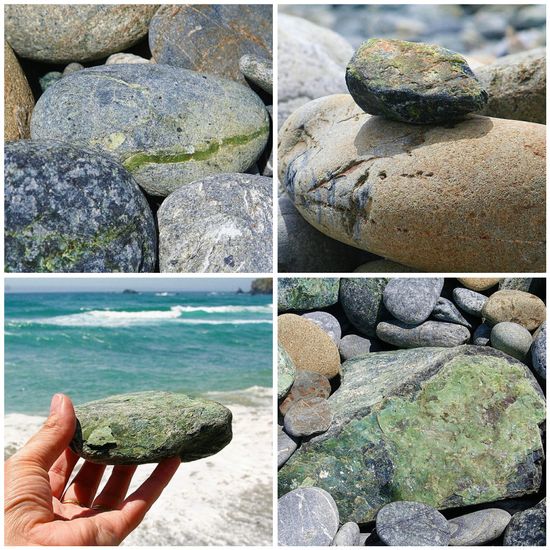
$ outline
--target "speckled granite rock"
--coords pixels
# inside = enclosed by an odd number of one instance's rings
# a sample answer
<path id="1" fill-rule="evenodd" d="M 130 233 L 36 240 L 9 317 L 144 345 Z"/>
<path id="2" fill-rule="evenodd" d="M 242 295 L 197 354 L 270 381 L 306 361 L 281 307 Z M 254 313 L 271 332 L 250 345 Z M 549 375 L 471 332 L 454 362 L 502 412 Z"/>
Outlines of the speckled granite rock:
<path id="1" fill-rule="evenodd" d="M 326 307 L 335 304 L 338 300 L 338 294 L 340 283 L 340 279 L 336 278 L 296 278 L 280 278 L 278 281 L 278 308 L 280 311 L 297 310 L 308 310 Z"/>
<path id="2" fill-rule="evenodd" d="M 515 290 L 500 290 L 491 295 L 483 307 L 482 312 L 483 318 L 491 325 L 506 321 L 517 323 L 521 325 L 530 331 L 534 330 L 544 322 L 546 314 L 546 308 L 544 302 L 537 296 L 526 292 Z"/>
<path id="3" fill-rule="evenodd" d="M 325 432 L 330 427 L 332 420 L 332 413 L 327 400 L 321 397 L 310 396 L 299 400 L 293 403 L 287 412 L 284 417 L 284 429 L 290 436 L 299 437 L 309 436 Z"/>
<path id="4" fill-rule="evenodd" d="M 289 392 L 295 380 L 296 370 L 294 363 L 284 348 L 278 343 L 278 375 L 277 379 L 278 387 L 278 400 L 283 399 Z"/>
<path id="5" fill-rule="evenodd" d="M 6 39 L 21 57 L 49 63 L 62 63 L 74 61 L 92 61 L 126 49 L 131 46 L 147 34 L 149 23 L 158 6 L 154 5 L 77 5 L 65 4 L 61 5 L 43 4 L 5 5 L 4 23 Z"/>
<path id="6" fill-rule="evenodd" d="M 348 88 L 355 101 L 364 111 L 373 115 L 381 115 L 390 119 L 409 123 L 426 124 L 449 121 L 462 118 L 468 113 L 480 110 L 487 103 L 487 94 L 475 77 L 464 58 L 459 54 L 436 45 L 409 42 L 389 39 L 371 38 L 360 46 L 346 68 L 346 80 Z"/>
<path id="7" fill-rule="evenodd" d="M 524 361 L 528 353 L 532 343 L 532 337 L 529 331 L 519 324 L 510 322 L 502 322 L 496 324 L 491 331 L 490 339 L 492 347 L 510 355 L 521 361 Z"/>
<path id="8" fill-rule="evenodd" d="M 163 65 L 151 64 L 124 64 L 88 68 L 65 77 L 46 91 L 37 103 L 31 122 L 31 137 L 65 140 L 75 144 L 91 146 L 111 153 L 133 174 L 140 185 L 151 195 L 165 196 L 184 184 L 218 173 L 243 172 L 255 162 L 265 147 L 269 133 L 269 116 L 260 98 L 248 88 L 231 81 Z"/>
<path id="9" fill-rule="evenodd" d="M 343 361 L 347 360 L 362 354 L 370 352 L 371 343 L 369 339 L 353 334 L 349 334 L 342 338 L 339 345 L 339 350 Z"/>
<path id="10" fill-rule="evenodd" d="M 27 80 L 15 55 L 8 43 L 4 41 L 4 141 L 13 141 L 30 137 L 30 130 L 29 125 L 32 111 L 34 107 L 34 99 Z"/>
<path id="11" fill-rule="evenodd" d="M 390 279 L 387 278 L 352 278 L 348 279 L 342 279 L 340 285 L 340 303 L 350 321 L 359 331 L 368 336 L 376 336 L 376 326 L 381 319 L 383 307 L 383 295 L 384 289 Z"/>
<path id="12" fill-rule="evenodd" d="M 505 546 L 546 546 L 546 499 L 544 499 L 534 507 L 514 515 L 511 520 L 505 532 L 503 542 Z"/>
<path id="13" fill-rule="evenodd" d="M 303 314 L 303 317 L 314 322 L 324 330 L 331 338 L 338 347 L 341 335 L 341 328 L 337 319 L 329 313 L 321 311 L 315 311 L 309 313 Z"/>
<path id="14" fill-rule="evenodd" d="M 148 272 L 155 270 L 157 243 L 153 216 L 145 198 L 131 175 L 110 157 L 91 150 L 80 149 L 67 144 L 53 141 L 22 141 L 8 143 L 5 148 L 5 270 L 15 272 Z"/>
<path id="15" fill-rule="evenodd" d="M 439 509 L 469 505 L 536 492 L 541 484 L 543 451 L 539 426 L 545 416 L 545 401 L 541 390 L 527 367 L 515 359 L 489 347 L 462 346 L 449 349 L 426 348 L 369 354 L 347 361 L 342 367 L 342 385 L 328 400 L 335 417 L 328 432 L 304 442 L 279 472 L 279 495 L 305 484 L 325 488 L 336 501 L 342 521 L 366 522 L 372 520 L 381 507 L 395 499 L 427 502 Z"/>
<path id="16" fill-rule="evenodd" d="M 450 546 L 478 546 L 494 540 L 502 534 L 511 520 L 511 516 L 507 511 L 496 508 L 489 508 L 454 518 L 449 521 L 451 532 Z"/>
<path id="17" fill-rule="evenodd" d="M 469 328 L 471 328 L 471 324 L 465 319 L 451 301 L 443 297 L 439 297 L 431 315 L 432 318 L 441 321 L 459 324 Z"/>
<path id="18" fill-rule="evenodd" d="M 546 320 L 533 335 L 533 343 L 531 349 L 531 356 L 533 368 L 542 378 L 546 379 Z"/>
<path id="19" fill-rule="evenodd" d="M 278 545 L 283 546 L 329 546 L 337 532 L 339 524 L 339 515 L 337 506 L 330 494 L 323 490 L 316 487 L 299 488 L 278 498 Z"/>
<path id="20" fill-rule="evenodd" d="M 324 399 L 328 398 L 331 392 L 331 387 L 330 383 L 326 377 L 316 372 L 301 370 L 297 370 L 295 379 L 290 392 L 278 407 L 282 415 L 285 415 L 293 404 L 302 399 L 309 397 L 320 397 Z"/>
<path id="21" fill-rule="evenodd" d="M 270 58 L 272 51 L 272 9 L 270 5 L 165 5 L 160 7 L 151 22 L 149 37 L 149 45 L 154 58 L 159 63 L 225 77 L 245 84 L 245 80 L 239 69 L 239 59 L 246 54 Z"/>
<path id="22" fill-rule="evenodd" d="M 489 95 L 489 100 L 486 106 L 482 109 L 481 113 L 489 116 L 546 124 L 546 48 L 537 48 L 523 52 L 510 55 L 497 59 L 494 63 L 481 67 L 474 72 Z"/>
<path id="23" fill-rule="evenodd" d="M 359 527 L 356 523 L 352 522 L 348 522 L 341 526 L 333 540 L 332 546 L 360 546 L 360 531 Z"/>
<path id="24" fill-rule="evenodd" d="M 488 301 L 488 297 L 480 293 L 467 289 L 458 287 L 453 289 L 453 298 L 457 305 L 465 312 L 476 317 L 481 317 L 484 304 Z"/>
<path id="25" fill-rule="evenodd" d="M 215 454 L 232 440 L 232 414 L 227 408 L 213 401 L 189 397 L 183 394 L 164 392 L 149 391 L 118 395 L 74 407 L 79 424 L 70 447 L 80 456 L 92 462 L 106 464 L 142 464 L 156 462 L 169 457 L 179 456 L 183 462 L 189 462 Z"/>
<path id="26" fill-rule="evenodd" d="M 503 280 L 499 278 L 458 278 L 458 281 L 467 288 L 477 292 L 481 292 L 489 289 L 500 283 Z"/>
<path id="27" fill-rule="evenodd" d="M 305 19 L 281 13 L 278 17 L 278 118 L 279 126 L 297 109 L 312 99 L 346 91 L 345 68 L 353 53 L 353 48 L 345 38 L 326 28 L 317 25 Z"/>
<path id="28" fill-rule="evenodd" d="M 427 321 L 419 325 L 415 326 L 408 325 L 399 321 L 388 321 L 379 323 L 376 330 L 376 335 L 383 341 L 400 348 L 433 347 L 454 347 L 468 342 L 470 338 L 470 332 L 466 327 L 458 324 L 435 321 Z"/>
<path id="29" fill-rule="evenodd" d="M 272 179 L 261 176 L 241 174 L 220 174 L 198 180 L 182 186 L 164 200 L 158 211 L 159 241 L 159 263 L 161 272 L 272 272 Z"/>
<path id="30" fill-rule="evenodd" d="M 533 280 L 532 278 L 503 278 L 499 284 L 499 290 L 520 290 L 525 292 L 529 292 L 531 284 Z"/>
<path id="31" fill-rule="evenodd" d="M 239 67 L 243 75 L 250 81 L 266 92 L 272 95 L 273 91 L 273 64 L 270 58 L 256 56 L 246 54 L 239 61 Z"/>
<path id="32" fill-rule="evenodd" d="M 318 230 L 333 238 L 392 260 L 428 272 L 545 272 L 545 126 L 524 122 L 472 116 L 450 128 L 438 126 L 413 126 L 370 116 L 362 112 L 349 95 L 336 95 L 315 100 L 295 111 L 286 121 L 279 134 L 279 176 L 289 196 L 303 217 Z"/>

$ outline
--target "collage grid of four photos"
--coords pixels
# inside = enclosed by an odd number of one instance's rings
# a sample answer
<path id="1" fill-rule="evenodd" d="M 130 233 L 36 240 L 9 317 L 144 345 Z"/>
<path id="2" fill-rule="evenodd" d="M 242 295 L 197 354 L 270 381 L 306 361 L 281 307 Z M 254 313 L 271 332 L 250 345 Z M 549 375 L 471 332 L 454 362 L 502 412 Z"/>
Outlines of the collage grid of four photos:
<path id="1" fill-rule="evenodd" d="M 303 546 L 546 546 L 546 3 L 241 3 L 221 2 L 206 4 L 4 3 L 4 279 L 4 545 L 9 546 Z"/>

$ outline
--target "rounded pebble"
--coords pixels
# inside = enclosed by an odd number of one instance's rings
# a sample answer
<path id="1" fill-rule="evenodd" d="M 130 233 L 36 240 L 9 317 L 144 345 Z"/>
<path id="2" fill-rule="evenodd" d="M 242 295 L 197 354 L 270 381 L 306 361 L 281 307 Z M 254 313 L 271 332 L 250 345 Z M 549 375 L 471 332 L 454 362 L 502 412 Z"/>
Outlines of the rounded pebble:
<path id="1" fill-rule="evenodd" d="M 316 372 L 301 370 L 297 370 L 294 382 L 289 393 L 279 406 L 279 410 L 283 416 L 294 403 L 302 399 L 310 397 L 320 397 L 324 399 L 328 398 L 331 392 L 331 387 L 330 383 L 326 377 Z"/>
<path id="2" fill-rule="evenodd" d="M 533 331 L 544 322 L 546 314 L 546 308 L 544 302 L 538 297 L 532 294 L 526 292 L 515 290 L 499 290 L 490 296 L 482 309 L 482 316 L 491 325 L 506 321 L 520 324 L 528 330 Z"/>
<path id="3" fill-rule="evenodd" d="M 502 534 L 511 520 L 511 516 L 507 511 L 496 508 L 490 508 L 481 510 L 461 516 L 452 519 L 448 521 L 451 531 L 451 539 L 448 544 L 451 546 L 478 546 L 494 540 Z"/>
<path id="4" fill-rule="evenodd" d="M 482 317 L 482 308 L 487 301 L 488 297 L 477 292 L 467 289 L 458 287 L 458 288 L 453 289 L 453 298 L 457 305 L 465 312 L 471 315 L 478 317 Z"/>
<path id="5" fill-rule="evenodd" d="M 382 322 L 378 324 L 376 334 L 381 340 L 400 348 L 435 347 L 452 347 L 461 345 L 467 342 L 470 338 L 470 332 L 466 327 L 457 324 L 434 321 L 427 321 L 420 325 L 416 326 L 411 326 L 398 321 L 391 322 Z"/>
<path id="6" fill-rule="evenodd" d="M 338 347 L 341 336 L 341 328 L 338 319 L 329 313 L 320 311 L 317 311 L 304 314 L 302 316 L 314 322 L 324 330 L 331 338 Z"/>
<path id="7" fill-rule="evenodd" d="M 503 280 L 499 278 L 458 278 L 458 281 L 467 288 L 474 291 L 481 292 L 489 289 L 498 284 Z"/>
<path id="8" fill-rule="evenodd" d="M 330 428 L 333 416 L 328 401 L 320 397 L 304 397 L 291 405 L 284 417 L 284 427 L 286 432 L 291 436 L 298 437 L 309 436 L 325 432 Z"/>
<path id="9" fill-rule="evenodd" d="M 354 357 L 370 352 L 371 342 L 369 339 L 354 334 L 350 334 L 345 336 L 340 340 L 339 349 L 342 360 L 345 361 Z"/>
<path id="10" fill-rule="evenodd" d="M 532 343 L 532 337 L 528 330 L 516 323 L 510 322 L 502 322 L 495 325 L 491 331 L 490 340 L 492 347 L 504 352 L 521 361 L 524 361 L 528 353 Z"/>

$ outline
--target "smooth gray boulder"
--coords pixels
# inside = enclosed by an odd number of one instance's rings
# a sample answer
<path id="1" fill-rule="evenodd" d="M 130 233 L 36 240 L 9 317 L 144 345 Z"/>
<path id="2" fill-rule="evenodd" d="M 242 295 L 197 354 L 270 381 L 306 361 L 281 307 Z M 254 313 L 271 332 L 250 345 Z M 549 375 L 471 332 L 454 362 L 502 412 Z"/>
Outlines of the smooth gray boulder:
<path id="1" fill-rule="evenodd" d="M 521 361 L 524 361 L 528 353 L 532 343 L 532 337 L 529 331 L 519 324 L 511 322 L 502 322 L 495 325 L 491 331 L 490 340 L 493 347 L 502 351 Z"/>
<path id="2" fill-rule="evenodd" d="M 241 57 L 239 61 L 239 67 L 242 73 L 248 80 L 256 85 L 269 94 L 272 95 L 273 91 L 273 64 L 271 58 L 262 57 L 248 54 Z"/>
<path id="3" fill-rule="evenodd" d="M 320 311 L 316 311 L 307 313 L 302 316 L 314 322 L 324 330 L 331 338 L 338 347 L 341 335 L 341 328 L 337 319 L 329 313 Z"/>
<path id="4" fill-rule="evenodd" d="M 420 325 L 416 326 L 411 326 L 398 321 L 379 322 L 376 331 L 376 335 L 382 340 L 397 347 L 402 348 L 433 347 L 452 347 L 467 343 L 470 338 L 470 333 L 468 329 L 461 325 L 436 321 L 427 321 Z"/>
<path id="5" fill-rule="evenodd" d="M 348 522 L 341 526 L 333 540 L 332 546 L 359 546 L 361 537 L 360 536 L 360 531 L 359 527 L 356 523 L 352 522 Z"/>
<path id="6" fill-rule="evenodd" d="M 362 354 L 370 352 L 371 342 L 369 339 L 354 334 L 350 334 L 345 336 L 340 340 L 339 347 L 340 354 L 343 361 L 347 360 Z"/>
<path id="7" fill-rule="evenodd" d="M 448 520 L 451 531 L 451 538 L 449 542 L 449 546 L 478 546 L 494 540 L 502 534 L 511 520 L 511 516 L 507 511 L 497 508 L 487 508 Z"/>
<path id="8" fill-rule="evenodd" d="M 456 304 L 465 312 L 476 317 L 482 317 L 482 309 L 488 298 L 488 297 L 480 293 L 462 287 L 453 288 L 453 298 Z"/>

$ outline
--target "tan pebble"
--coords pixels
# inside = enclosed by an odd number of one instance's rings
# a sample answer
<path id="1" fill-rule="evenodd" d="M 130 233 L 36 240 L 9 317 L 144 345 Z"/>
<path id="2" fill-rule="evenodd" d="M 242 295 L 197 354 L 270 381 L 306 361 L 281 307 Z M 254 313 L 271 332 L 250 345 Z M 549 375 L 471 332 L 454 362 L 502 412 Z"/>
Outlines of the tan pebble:
<path id="1" fill-rule="evenodd" d="M 469 289 L 479 292 L 486 290 L 494 286 L 499 283 L 503 279 L 499 278 L 458 278 L 458 281 L 464 286 Z"/>
<path id="2" fill-rule="evenodd" d="M 491 295 L 482 308 L 482 317 L 490 324 L 494 325 L 501 322 L 512 322 L 520 324 L 528 330 L 532 331 L 539 327 L 545 319 L 546 313 L 546 308 L 544 302 L 538 297 L 529 293 L 517 290 L 500 290 Z"/>

